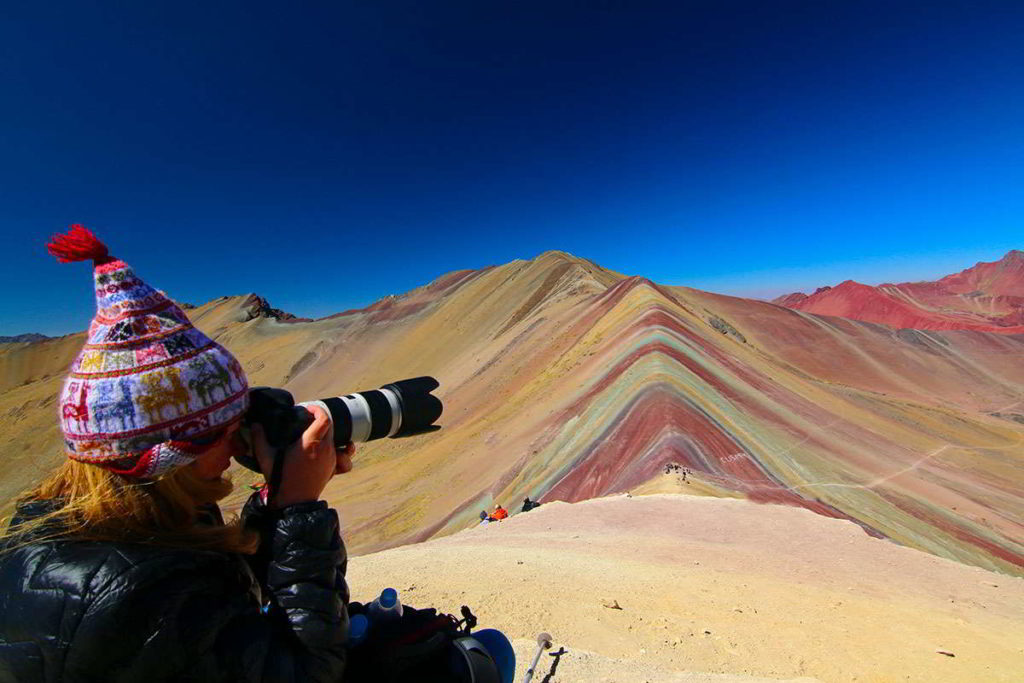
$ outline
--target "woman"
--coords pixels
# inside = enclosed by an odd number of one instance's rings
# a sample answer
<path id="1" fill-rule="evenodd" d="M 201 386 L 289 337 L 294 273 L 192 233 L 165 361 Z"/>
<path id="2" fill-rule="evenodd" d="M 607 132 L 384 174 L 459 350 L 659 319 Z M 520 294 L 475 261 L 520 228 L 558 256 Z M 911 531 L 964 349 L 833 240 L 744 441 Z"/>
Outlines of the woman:
<path id="1" fill-rule="evenodd" d="M 239 428 L 248 403 L 248 386 L 243 370 L 231 354 L 193 327 L 179 307 L 137 278 L 126 264 L 109 256 L 105 246 L 79 225 L 68 234 L 54 239 L 49 248 L 63 262 L 94 259 L 98 312 L 62 390 L 59 415 L 69 460 L 41 485 L 23 495 L 0 548 L 0 682 L 265 681 L 340 681 L 345 663 L 348 591 L 344 579 L 346 557 L 336 513 L 318 498 L 330 477 L 351 469 L 352 446 L 335 451 L 329 417 L 314 408 L 314 421 L 287 454 L 281 484 L 268 508 L 255 493 L 238 520 L 225 525 L 215 504 L 232 490 L 224 475 L 232 458 L 250 449 Z M 271 453 L 259 425 L 252 425 L 249 442 L 265 473 L 270 471 Z"/>

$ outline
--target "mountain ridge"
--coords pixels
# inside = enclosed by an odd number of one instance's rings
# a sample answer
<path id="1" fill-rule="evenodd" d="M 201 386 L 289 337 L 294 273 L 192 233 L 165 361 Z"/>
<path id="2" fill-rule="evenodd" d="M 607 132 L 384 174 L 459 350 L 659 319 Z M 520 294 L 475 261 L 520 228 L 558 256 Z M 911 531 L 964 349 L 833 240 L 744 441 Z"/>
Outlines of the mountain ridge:
<path id="1" fill-rule="evenodd" d="M 833 287 L 820 287 L 811 295 L 798 292 L 783 295 L 773 300 L 775 304 L 811 313 L 849 318 L 888 325 L 892 327 L 933 330 L 969 330 L 1007 334 L 1024 334 L 1024 252 L 1013 249 L 996 262 L 983 262 L 935 281 L 888 283 L 873 286 L 847 280 Z"/>
<path id="2" fill-rule="evenodd" d="M 9 336 L 0 336 L 0 343 L 30 343 L 42 341 L 53 338 L 39 333 L 24 333 L 24 334 Z"/>
<path id="3" fill-rule="evenodd" d="M 702 495 L 781 503 L 852 521 L 872 534 L 958 561 L 1016 575 L 1024 573 L 1024 463 L 1018 445 L 1024 441 L 1023 337 L 979 332 L 898 330 L 874 323 L 822 316 L 761 302 L 655 283 L 641 276 L 626 276 L 562 252 L 546 252 L 533 259 L 448 273 L 420 287 L 344 315 L 297 323 L 248 314 L 248 295 L 217 299 L 188 312 L 195 325 L 235 353 L 254 385 L 283 386 L 301 400 L 371 389 L 404 377 L 435 375 L 445 407 L 441 431 L 414 439 L 382 440 L 360 445 L 354 471 L 331 481 L 324 495 L 346 519 L 346 542 L 354 555 L 452 533 L 474 522 L 480 510 L 524 498 L 575 501 L 647 487 L 673 463 L 691 471 L 684 490 Z M 61 460 L 54 402 L 66 366 L 81 345 L 81 335 L 0 350 L 0 448 L 9 455 L 0 463 L 0 489 L 8 498 Z M 235 481 L 247 483 L 249 474 L 238 470 Z M 241 504 L 241 488 L 228 507 Z"/>

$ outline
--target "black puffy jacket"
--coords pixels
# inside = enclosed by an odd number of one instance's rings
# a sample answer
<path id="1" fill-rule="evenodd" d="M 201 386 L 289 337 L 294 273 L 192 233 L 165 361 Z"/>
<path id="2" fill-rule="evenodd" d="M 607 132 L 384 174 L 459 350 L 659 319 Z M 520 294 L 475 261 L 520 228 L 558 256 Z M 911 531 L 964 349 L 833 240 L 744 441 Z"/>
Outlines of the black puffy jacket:
<path id="1" fill-rule="evenodd" d="M 242 518 L 261 533 L 262 542 L 257 556 L 63 539 L 31 543 L 0 552 L 0 683 L 102 682 L 111 683 L 181 681 L 199 682 L 336 683 L 342 679 L 348 626 L 347 606 L 349 595 L 344 579 L 346 556 L 335 511 L 322 502 L 301 504 L 273 512 L 262 506 L 254 496 L 247 505 Z M 37 516 L 47 508 L 39 502 L 18 509 L 21 520 Z"/>

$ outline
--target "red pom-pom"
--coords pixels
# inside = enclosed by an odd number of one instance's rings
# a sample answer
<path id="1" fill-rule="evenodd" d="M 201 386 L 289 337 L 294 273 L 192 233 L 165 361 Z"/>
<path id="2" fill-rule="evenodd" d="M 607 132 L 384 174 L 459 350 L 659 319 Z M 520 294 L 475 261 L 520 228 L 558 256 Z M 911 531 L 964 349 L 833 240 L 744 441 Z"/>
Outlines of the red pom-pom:
<path id="1" fill-rule="evenodd" d="M 90 231 L 81 224 L 73 224 L 68 234 L 64 235 L 60 234 L 54 236 L 47 245 L 47 250 L 61 262 L 65 263 L 81 261 L 92 259 L 96 265 L 101 265 L 115 260 L 109 256 L 108 248 Z"/>

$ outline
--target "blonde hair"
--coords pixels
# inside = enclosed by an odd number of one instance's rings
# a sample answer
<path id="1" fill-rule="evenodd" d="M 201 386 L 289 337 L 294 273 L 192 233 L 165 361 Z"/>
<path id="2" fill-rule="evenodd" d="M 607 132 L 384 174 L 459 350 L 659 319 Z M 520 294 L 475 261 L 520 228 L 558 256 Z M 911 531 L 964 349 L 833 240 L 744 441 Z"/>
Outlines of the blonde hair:
<path id="1" fill-rule="evenodd" d="M 214 503 L 228 495 L 233 488 L 231 480 L 223 477 L 211 480 L 201 479 L 190 466 L 179 467 L 153 480 L 140 480 L 119 475 L 99 467 L 69 459 L 55 472 L 35 488 L 21 495 L 17 502 L 22 504 L 34 501 L 53 501 L 54 509 L 26 522 L 10 526 L 4 534 L 5 540 L 14 541 L 13 548 L 26 543 L 59 538 L 95 541 L 136 543 L 188 549 L 254 553 L 259 541 L 258 535 L 245 529 L 237 519 L 223 526 L 200 523 L 201 506 Z"/>

